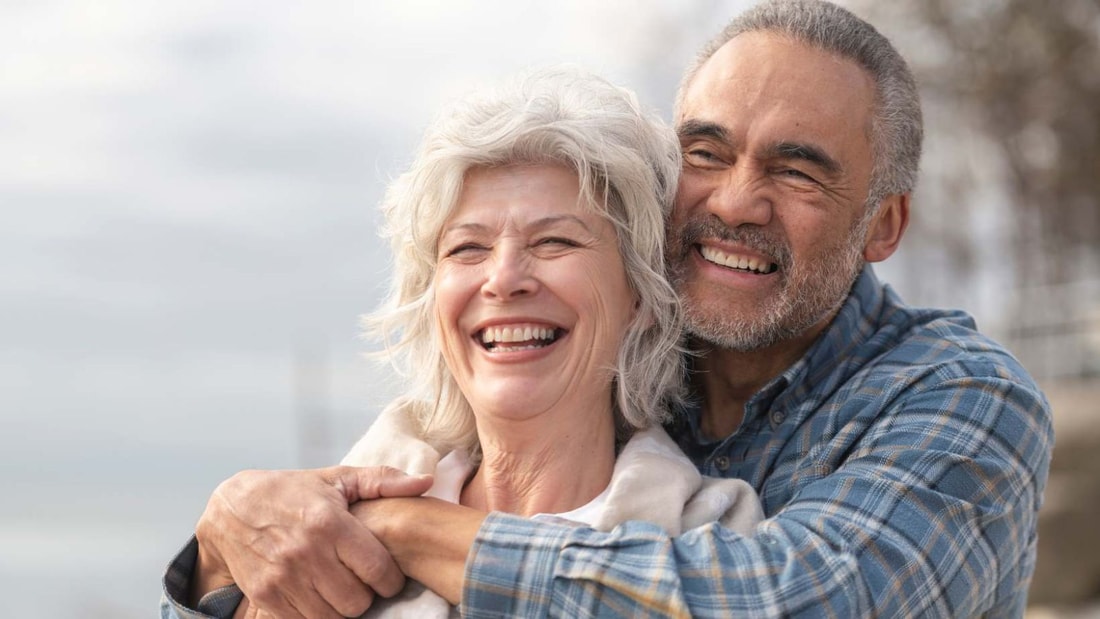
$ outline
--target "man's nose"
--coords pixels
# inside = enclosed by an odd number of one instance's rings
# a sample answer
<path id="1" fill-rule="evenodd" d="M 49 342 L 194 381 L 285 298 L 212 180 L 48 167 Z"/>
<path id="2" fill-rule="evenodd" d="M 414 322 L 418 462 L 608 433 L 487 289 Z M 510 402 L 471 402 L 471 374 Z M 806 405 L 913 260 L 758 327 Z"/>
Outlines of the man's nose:
<path id="1" fill-rule="evenodd" d="M 531 262 L 532 258 L 519 248 L 506 247 L 498 250 L 492 258 L 488 270 L 486 279 L 482 286 L 481 291 L 483 295 L 489 298 L 500 300 L 508 300 L 520 297 L 534 295 L 538 290 L 540 285 L 538 279 L 534 276 Z"/>
<path id="2" fill-rule="evenodd" d="M 773 215 L 773 196 L 757 171 L 745 166 L 735 166 L 715 180 L 705 204 L 708 211 L 723 221 L 728 227 L 732 228 L 745 224 L 765 226 L 769 223 Z"/>

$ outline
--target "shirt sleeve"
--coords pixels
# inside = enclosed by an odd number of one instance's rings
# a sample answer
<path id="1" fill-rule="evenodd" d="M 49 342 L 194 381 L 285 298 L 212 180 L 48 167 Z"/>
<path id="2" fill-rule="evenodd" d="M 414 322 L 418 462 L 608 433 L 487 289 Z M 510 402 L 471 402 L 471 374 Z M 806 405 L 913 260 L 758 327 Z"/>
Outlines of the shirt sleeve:
<path id="1" fill-rule="evenodd" d="M 1037 513 L 1047 475 L 1052 444 L 1049 409 L 1039 392 L 1008 379 L 956 378 L 918 392 L 864 424 L 856 420 L 838 431 L 860 434 L 834 471 L 825 466 L 801 480 L 791 500 L 747 535 L 738 535 L 712 523 L 672 538 L 654 525 L 631 521 L 607 533 L 558 526 L 492 513 L 482 527 L 467 562 L 462 616 L 728 617 L 733 616 L 789 617 L 856 616 L 906 617 L 1011 616 L 1021 613 L 1033 565 Z"/>
<path id="2" fill-rule="evenodd" d="M 243 599 L 243 594 L 235 584 L 215 590 L 207 594 L 200 600 L 196 609 L 187 608 L 183 602 L 187 600 L 198 552 L 198 541 L 192 536 L 188 543 L 169 564 L 163 579 L 163 589 L 160 604 L 160 619 L 230 619 Z"/>

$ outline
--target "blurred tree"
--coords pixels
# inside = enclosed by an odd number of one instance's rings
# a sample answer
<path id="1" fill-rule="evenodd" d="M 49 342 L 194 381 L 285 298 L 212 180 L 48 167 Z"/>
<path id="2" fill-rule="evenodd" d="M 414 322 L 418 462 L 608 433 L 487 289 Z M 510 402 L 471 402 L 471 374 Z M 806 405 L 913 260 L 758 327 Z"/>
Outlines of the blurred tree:
<path id="1" fill-rule="evenodd" d="M 961 165 L 924 165 L 936 170 L 927 181 L 936 184 L 943 245 L 954 256 L 953 267 L 972 267 L 974 229 L 968 224 L 981 200 L 989 198 L 989 188 L 980 186 L 990 176 L 974 173 L 974 166 L 983 167 L 1003 184 L 996 198 L 1005 202 L 998 211 L 1011 222 L 1001 260 L 1011 262 L 1011 276 L 1016 287 L 1056 284 L 1100 276 L 1100 0 L 979 0 L 963 3 L 950 0 L 929 0 L 889 3 L 856 0 L 847 3 L 895 39 L 918 76 L 928 115 L 948 125 L 929 129 L 947 136 L 947 150 L 969 151 Z M 917 233 L 930 227 L 918 218 Z"/>

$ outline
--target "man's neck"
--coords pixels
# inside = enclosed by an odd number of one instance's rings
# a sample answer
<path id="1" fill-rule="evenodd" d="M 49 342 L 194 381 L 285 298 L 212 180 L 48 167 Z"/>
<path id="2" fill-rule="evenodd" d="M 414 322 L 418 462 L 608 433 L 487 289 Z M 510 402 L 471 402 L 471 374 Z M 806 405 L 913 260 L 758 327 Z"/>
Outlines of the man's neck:
<path id="1" fill-rule="evenodd" d="M 747 402 L 768 383 L 781 374 L 800 359 L 823 329 L 823 324 L 795 338 L 783 341 L 766 348 L 747 352 L 714 347 L 704 344 L 696 343 L 702 353 L 695 361 L 692 381 L 694 390 L 701 395 L 703 404 L 700 425 L 703 435 L 710 439 L 722 439 L 735 432 L 743 421 Z"/>

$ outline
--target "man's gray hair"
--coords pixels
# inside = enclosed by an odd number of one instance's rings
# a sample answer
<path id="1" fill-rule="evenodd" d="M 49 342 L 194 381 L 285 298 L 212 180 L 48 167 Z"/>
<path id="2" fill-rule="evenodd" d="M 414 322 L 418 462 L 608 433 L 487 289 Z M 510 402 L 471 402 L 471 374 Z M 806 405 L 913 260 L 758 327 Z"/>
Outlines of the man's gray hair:
<path id="1" fill-rule="evenodd" d="M 613 408 L 620 424 L 640 429 L 666 420 L 669 408 L 683 398 L 683 365 L 680 344 L 682 320 L 677 297 L 667 280 L 664 259 L 665 227 L 670 214 L 680 170 L 680 151 L 674 132 L 657 117 L 642 110 L 632 93 L 594 75 L 567 66 L 528 72 L 495 89 L 475 94 L 444 110 L 427 130 L 411 168 L 389 185 L 382 204 L 385 220 L 383 235 L 389 238 L 394 255 L 394 277 L 388 298 L 380 309 L 364 319 L 368 332 L 384 341 L 384 353 L 408 382 L 402 401 L 420 414 L 422 429 L 433 443 L 477 451 L 478 446 L 472 411 L 444 362 L 434 314 L 433 280 L 437 259 L 437 246 L 443 225 L 456 209 L 467 173 L 472 169 L 535 164 L 558 164 L 578 174 L 582 201 L 613 224 L 626 273 L 637 302 L 636 314 L 628 326 L 612 373 L 614 382 Z"/>
<path id="2" fill-rule="evenodd" d="M 685 92 L 704 63 L 724 45 L 738 35 L 753 32 L 768 32 L 783 35 L 796 41 L 849 59 L 867 71 L 875 86 L 875 104 L 869 136 L 872 144 L 873 162 L 868 203 L 876 207 L 885 196 L 912 192 L 917 180 L 923 135 L 922 116 L 916 83 L 905 61 L 889 41 L 871 25 L 845 9 L 824 0 L 774 0 L 761 3 L 732 20 L 727 27 L 702 48 L 682 79 L 676 99 L 676 119 L 680 118 Z"/>

